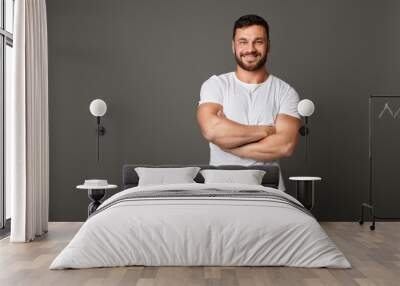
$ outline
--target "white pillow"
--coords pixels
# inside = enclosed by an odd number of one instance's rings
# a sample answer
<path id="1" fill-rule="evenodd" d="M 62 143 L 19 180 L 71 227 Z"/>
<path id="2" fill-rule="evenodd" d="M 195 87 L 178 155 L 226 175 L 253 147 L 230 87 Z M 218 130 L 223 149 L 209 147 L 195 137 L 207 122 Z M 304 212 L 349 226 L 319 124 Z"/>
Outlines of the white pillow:
<path id="1" fill-rule="evenodd" d="M 242 170 L 228 170 L 208 169 L 199 171 L 205 179 L 205 183 L 231 183 L 244 184 L 257 185 L 261 185 L 263 177 L 266 172 L 262 170 L 248 170 L 250 169 Z"/>
<path id="2" fill-rule="evenodd" d="M 168 168 L 158 168 L 136 167 L 135 170 L 139 177 L 138 186 L 153 185 L 173 184 L 190 183 L 195 183 L 194 179 L 201 168 L 197 167 L 190 167 Z"/>

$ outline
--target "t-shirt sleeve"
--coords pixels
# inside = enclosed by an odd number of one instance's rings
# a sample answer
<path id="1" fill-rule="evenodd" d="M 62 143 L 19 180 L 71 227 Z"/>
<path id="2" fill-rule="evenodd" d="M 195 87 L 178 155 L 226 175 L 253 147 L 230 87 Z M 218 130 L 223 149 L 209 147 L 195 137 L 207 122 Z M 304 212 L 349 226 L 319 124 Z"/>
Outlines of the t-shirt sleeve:
<path id="1" fill-rule="evenodd" d="M 221 85 L 220 81 L 217 76 L 214 75 L 211 77 L 206 81 L 202 84 L 200 92 L 200 98 L 199 105 L 203 103 L 209 102 L 218 104 L 223 105 L 223 89 Z"/>
<path id="2" fill-rule="evenodd" d="M 284 114 L 295 117 L 300 119 L 300 115 L 298 112 L 299 95 L 298 94 L 291 86 L 281 99 L 280 106 L 278 114 Z"/>

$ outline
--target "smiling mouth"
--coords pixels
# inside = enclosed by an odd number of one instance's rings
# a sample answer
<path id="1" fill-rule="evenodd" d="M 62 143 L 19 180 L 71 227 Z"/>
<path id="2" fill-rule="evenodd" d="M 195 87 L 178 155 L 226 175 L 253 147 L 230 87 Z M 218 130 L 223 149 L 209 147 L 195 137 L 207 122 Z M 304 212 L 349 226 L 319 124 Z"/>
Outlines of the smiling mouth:
<path id="1" fill-rule="evenodd" d="M 245 55 L 241 57 L 244 58 L 247 62 L 251 62 L 256 61 L 259 57 L 260 56 L 250 55 Z"/>

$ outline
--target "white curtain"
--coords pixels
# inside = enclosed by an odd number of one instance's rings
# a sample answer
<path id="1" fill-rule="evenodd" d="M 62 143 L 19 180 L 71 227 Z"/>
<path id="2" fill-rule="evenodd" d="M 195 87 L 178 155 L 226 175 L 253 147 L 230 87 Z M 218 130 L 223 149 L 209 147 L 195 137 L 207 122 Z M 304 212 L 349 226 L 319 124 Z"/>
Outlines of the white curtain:
<path id="1" fill-rule="evenodd" d="M 6 118 L 6 171 L 6 185 L 11 188 L 11 231 L 10 242 L 28 242 L 47 231 L 48 227 L 49 162 L 48 117 L 48 69 L 47 46 L 47 31 L 46 8 L 45 0 L 15 0 L 14 39 L 14 93 L 6 99 L 7 103 Z"/>

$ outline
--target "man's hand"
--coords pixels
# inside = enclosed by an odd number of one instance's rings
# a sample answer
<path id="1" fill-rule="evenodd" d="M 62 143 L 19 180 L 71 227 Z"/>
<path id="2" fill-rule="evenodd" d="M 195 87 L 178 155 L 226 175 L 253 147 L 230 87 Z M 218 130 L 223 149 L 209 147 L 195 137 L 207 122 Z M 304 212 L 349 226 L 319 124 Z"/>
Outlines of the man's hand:
<path id="1" fill-rule="evenodd" d="M 248 144 L 234 148 L 224 148 L 225 151 L 244 158 L 250 158 L 261 161 L 278 159 L 282 157 L 287 157 L 292 155 L 297 144 L 298 140 L 298 132 L 300 125 L 300 120 L 294 117 L 282 114 L 278 114 L 276 121 L 276 133 L 272 135 L 262 139 L 257 142 Z"/>
<path id="2" fill-rule="evenodd" d="M 268 135 L 267 137 L 276 133 L 276 130 L 275 126 L 269 125 L 260 125 L 263 126 L 267 129 L 266 130 Z"/>
<path id="3" fill-rule="evenodd" d="M 275 133 L 275 128 L 270 126 L 262 125 L 246 125 L 238 123 L 227 118 L 223 112 L 223 108 L 222 105 L 214 103 L 204 103 L 198 106 L 197 117 L 203 136 L 209 141 L 217 145 L 221 148 L 225 148 L 230 149 L 244 145 L 249 143 L 256 142 Z"/>
<path id="4" fill-rule="evenodd" d="M 222 118 L 226 118 L 225 114 L 224 114 L 222 109 L 220 109 L 219 111 L 218 109 L 217 116 L 218 116 Z"/>

